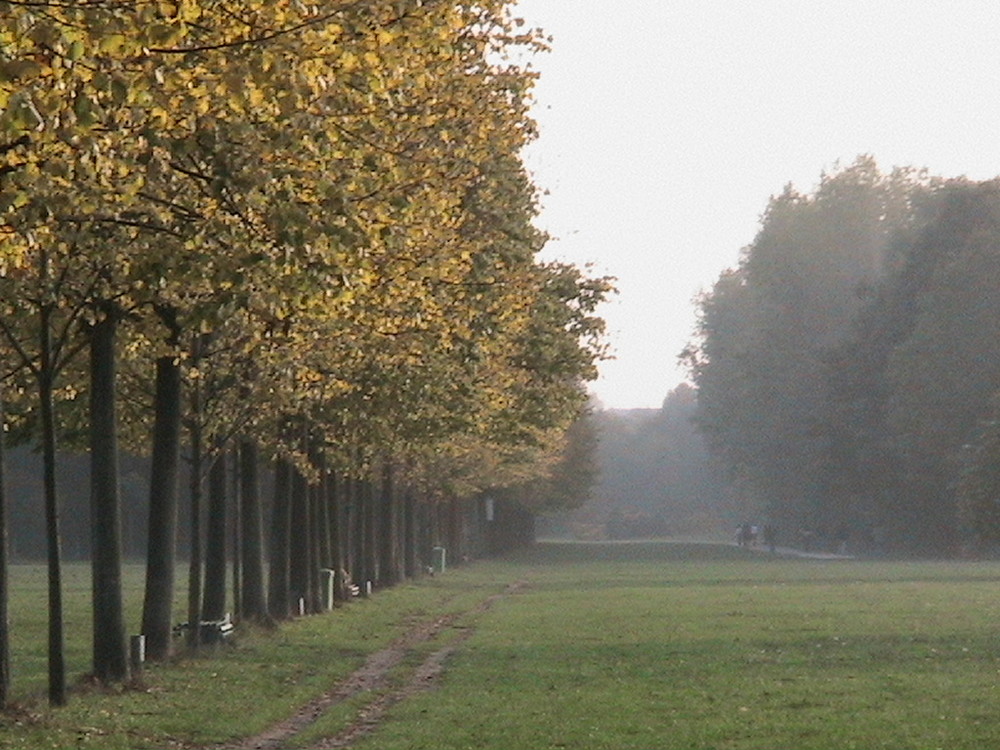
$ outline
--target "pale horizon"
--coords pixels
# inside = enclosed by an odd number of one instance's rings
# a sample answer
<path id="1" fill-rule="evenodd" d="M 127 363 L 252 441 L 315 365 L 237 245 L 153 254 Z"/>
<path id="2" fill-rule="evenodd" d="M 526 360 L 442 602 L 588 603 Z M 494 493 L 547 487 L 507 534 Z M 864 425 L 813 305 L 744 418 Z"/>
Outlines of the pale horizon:
<path id="1" fill-rule="evenodd" d="M 602 309 L 616 360 L 601 364 L 601 378 L 591 388 L 606 408 L 656 408 L 685 375 L 675 361 L 695 327 L 692 299 L 738 260 L 740 249 L 752 241 L 769 198 L 790 183 L 808 193 L 825 172 L 870 153 L 885 172 L 896 166 L 926 167 L 933 175 L 983 180 L 1000 174 L 999 108 L 993 94 L 1000 89 L 1000 5 L 983 1 L 947 3 L 895 0 L 815 6 L 783 0 L 758 0 L 746 4 L 635 0 L 625 6 L 590 0 L 520 0 L 516 12 L 554 37 L 553 51 L 533 62 L 541 74 L 534 111 L 542 134 L 526 155 L 528 165 L 544 195 L 540 225 L 556 237 L 543 257 L 592 266 L 595 274 L 617 276 L 620 295 Z"/>

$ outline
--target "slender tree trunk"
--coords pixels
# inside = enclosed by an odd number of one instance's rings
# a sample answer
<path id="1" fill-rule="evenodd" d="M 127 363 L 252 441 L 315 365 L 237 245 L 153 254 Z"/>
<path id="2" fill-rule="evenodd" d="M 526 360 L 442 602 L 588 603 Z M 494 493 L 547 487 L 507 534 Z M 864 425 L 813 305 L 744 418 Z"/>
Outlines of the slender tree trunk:
<path id="1" fill-rule="evenodd" d="M 65 705 L 67 701 L 61 573 L 61 549 L 59 508 L 55 470 L 56 466 L 56 429 L 54 409 L 54 388 L 55 364 L 52 360 L 51 319 L 51 309 L 43 308 L 40 318 L 40 364 L 38 376 L 39 399 L 42 439 L 44 499 L 47 549 L 48 589 L 48 693 L 50 704 L 57 706 Z"/>
<path id="2" fill-rule="evenodd" d="M 243 581 L 241 601 L 244 617 L 260 621 L 266 620 L 268 615 L 264 570 L 264 556 L 262 512 L 259 483 L 259 454 L 256 443 L 248 439 L 241 441 L 240 451 L 242 510 L 242 559 Z"/>
<path id="3" fill-rule="evenodd" d="M 327 502 L 330 519 L 330 563 L 334 571 L 334 596 L 336 602 L 342 602 L 347 598 L 346 583 L 344 574 L 346 565 L 344 554 L 344 545 L 343 534 L 344 520 L 343 483 L 336 473 L 332 472 L 328 474 L 327 487 Z"/>
<path id="4" fill-rule="evenodd" d="M 48 635 L 48 658 L 49 700 L 52 705 L 60 706 L 66 703 L 64 639 L 61 573 L 61 546 L 57 490 L 55 474 L 56 448 L 52 385 L 46 382 L 41 389 L 41 415 L 43 438 L 43 476 L 47 548 L 49 618 Z"/>
<path id="5" fill-rule="evenodd" d="M 391 462 L 386 458 L 382 463 L 381 480 L 379 489 L 378 512 L 379 546 L 380 550 L 379 581 L 382 586 L 390 586 L 397 583 L 396 537 L 398 532 L 396 518 L 394 478 Z"/>
<path id="6" fill-rule="evenodd" d="M 415 540 L 414 558 L 419 574 L 425 573 L 430 558 L 429 554 L 431 545 L 432 531 L 432 520 L 431 501 L 424 497 L 415 498 L 414 510 L 415 528 L 414 532 Z"/>
<path id="7" fill-rule="evenodd" d="M 303 598 L 308 602 L 310 590 L 309 583 L 309 547 L 310 532 L 308 515 L 309 491 L 307 480 L 298 469 L 293 469 L 292 480 L 290 536 L 290 592 L 293 611 L 299 614 L 298 601 Z"/>
<path id="8" fill-rule="evenodd" d="M 393 567 L 395 583 L 405 581 L 407 577 L 406 568 L 406 532 L 405 511 L 406 498 L 404 489 L 401 485 L 398 473 L 393 481 L 393 521 L 394 525 L 393 542 Z"/>
<path id="9" fill-rule="evenodd" d="M 191 455 L 190 476 L 190 542 L 189 563 L 188 622 L 187 645 L 193 650 L 199 647 L 201 638 L 200 634 L 202 590 L 202 525 L 203 473 L 203 437 L 201 391 L 200 383 L 196 380 L 191 386 L 191 422 L 189 433 Z M 194 360 L 197 364 L 200 345 L 196 344 Z"/>
<path id="10" fill-rule="evenodd" d="M 322 599 L 320 589 L 320 544 L 319 539 L 321 528 L 319 511 L 322 495 L 320 482 L 314 482 L 308 488 L 308 505 L 309 527 L 307 536 L 309 551 L 308 578 L 309 604 L 310 611 L 314 613 L 322 611 Z"/>
<path id="11" fill-rule="evenodd" d="M 454 555 L 453 561 L 456 563 L 465 556 L 466 552 L 465 543 L 466 536 L 465 532 L 466 528 L 465 519 L 461 500 L 454 498 L 451 503 L 450 521 L 451 525 L 450 530 Z"/>
<path id="12" fill-rule="evenodd" d="M 317 587 L 318 603 L 320 611 L 325 610 L 327 604 L 332 605 L 336 597 L 336 569 L 333 564 L 330 544 L 329 483 L 329 474 L 321 460 L 320 477 L 316 487 L 316 547 Z M 327 577 L 323 574 L 323 570 L 329 570 L 333 580 L 328 584 Z"/>
<path id="13" fill-rule="evenodd" d="M 275 463 L 275 474 L 270 543 L 269 610 L 271 617 L 276 620 L 283 620 L 289 617 L 291 609 L 289 566 L 290 560 L 290 548 L 289 537 L 291 518 L 292 467 L 286 459 L 278 458 Z"/>
<path id="14" fill-rule="evenodd" d="M 358 549 L 360 536 L 358 518 L 359 499 L 357 489 L 357 482 L 352 471 L 345 476 L 343 489 L 344 505 L 343 513 L 344 525 L 341 538 L 343 539 L 343 555 L 347 572 L 353 583 L 357 584 L 361 579 L 361 575 Z"/>
<path id="15" fill-rule="evenodd" d="M 208 475 L 207 521 L 206 528 L 204 589 L 202 612 L 202 619 L 209 621 L 217 621 L 224 618 L 226 611 L 227 589 L 227 493 L 228 487 L 227 454 L 219 445 Z"/>
<path id="16" fill-rule="evenodd" d="M 11 682 L 10 663 L 9 572 L 8 504 L 6 486 L 6 465 L 5 456 L 6 442 L 4 402 L 0 396 L 0 710 L 7 708 Z"/>
<path id="17" fill-rule="evenodd" d="M 172 643 L 171 633 L 175 573 L 181 415 L 181 375 L 179 363 L 174 356 L 165 356 L 156 361 L 155 408 L 150 486 L 146 581 L 142 623 L 142 631 L 146 639 L 146 656 L 152 660 L 161 660 L 170 656 Z"/>
<path id="18" fill-rule="evenodd" d="M 181 421 L 182 417 L 182 381 L 179 359 L 172 354 L 157 359 L 155 370 L 154 421 L 152 440 L 149 506 L 147 534 L 147 565 L 141 630 L 145 637 L 146 657 L 151 660 L 163 660 L 170 656 L 172 649 L 172 624 L 175 575 Z M 155 311 L 168 330 L 166 345 L 176 349 L 180 342 L 181 329 L 177 320 L 177 310 L 168 306 L 158 306 Z"/>
<path id="19" fill-rule="evenodd" d="M 331 478 L 330 473 L 323 467 L 321 471 L 320 481 L 317 490 L 317 520 L 318 532 L 317 536 L 318 544 L 318 567 L 335 570 L 331 542 L 331 495 L 330 488 Z"/>
<path id="20" fill-rule="evenodd" d="M 368 502 L 367 481 L 359 477 L 355 479 L 354 492 L 354 522 L 355 568 L 354 575 L 356 584 L 364 591 L 366 581 L 371 580 L 372 574 L 369 557 L 368 536 Z"/>
<path id="21" fill-rule="evenodd" d="M 534 513 L 524 508 L 519 508 L 520 515 L 519 534 L 518 542 L 520 547 L 529 547 L 536 543 L 536 518 Z"/>
<path id="22" fill-rule="evenodd" d="M 122 551 L 116 407 L 116 360 L 115 353 L 117 318 L 113 310 L 93 326 L 91 333 L 91 365 L 90 422 L 92 565 L 93 649 L 94 676 L 103 683 L 127 680 L 129 670 L 123 608 L 122 579 Z"/>
<path id="23" fill-rule="evenodd" d="M 243 618 L 242 579 L 242 535 L 240 526 L 242 522 L 242 499 L 243 491 L 240 480 L 240 471 L 233 470 L 230 486 L 231 510 L 232 508 L 230 529 L 231 542 L 233 605 L 233 610 L 238 618 Z M 234 455 L 235 463 L 239 464 L 239 455 Z M 237 448 L 236 454 L 240 453 Z"/>
<path id="24" fill-rule="evenodd" d="M 424 549 L 425 559 L 427 563 L 432 563 L 432 551 L 434 546 L 444 546 L 447 542 L 444 533 L 444 526 L 442 522 L 443 509 L 446 503 L 444 499 L 437 499 L 428 505 L 428 509 L 427 542 Z"/>
<path id="25" fill-rule="evenodd" d="M 365 582 L 371 581 L 373 584 L 379 580 L 379 557 L 378 536 L 379 530 L 377 526 L 378 515 L 375 506 L 375 493 L 374 482 L 370 474 L 362 483 L 361 492 L 363 499 L 364 545 L 364 566 L 366 573 Z"/>
<path id="26" fill-rule="evenodd" d="M 417 549 L 418 545 L 417 518 L 415 497 L 412 489 L 407 488 L 404 494 L 403 503 L 403 543 L 404 575 L 408 578 L 415 578 L 419 573 Z"/>

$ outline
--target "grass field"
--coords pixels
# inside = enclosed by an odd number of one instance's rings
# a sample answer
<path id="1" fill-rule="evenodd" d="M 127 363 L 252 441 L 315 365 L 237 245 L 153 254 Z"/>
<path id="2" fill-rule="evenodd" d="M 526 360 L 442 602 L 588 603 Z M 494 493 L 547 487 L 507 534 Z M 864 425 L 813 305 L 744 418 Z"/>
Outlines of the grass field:
<path id="1" fill-rule="evenodd" d="M 105 693 L 78 687 L 68 708 L 51 713 L 30 699 L 1 721 L 0 747 L 154 747 L 208 745 L 259 732 L 341 678 L 415 622 L 449 612 L 459 617 L 435 642 L 422 645 L 394 673 L 399 684 L 427 652 L 459 634 L 466 638 L 447 662 L 436 690 L 417 692 L 391 707 L 374 732 L 356 742 L 358 748 L 903 748 L 1000 748 L 1000 563 L 781 560 L 728 547 L 650 543 L 590 545 L 552 543 L 506 561 L 479 563 L 386 591 L 325 616 L 303 618 L 274 633 L 253 632 L 212 658 L 185 659 L 148 670 L 143 689 Z M 18 568 L 15 580 L 15 690 L 43 688 L 45 655 L 32 643 L 44 643 L 43 599 L 35 602 L 39 617 L 23 616 L 26 590 L 44 583 L 39 571 Z M 361 695 L 329 712 L 287 745 L 308 748 L 339 732 L 370 697 Z M 72 638 L 71 667 L 81 672 L 87 668 L 86 628 Z M 474 606 L 516 580 L 527 584 L 480 612 Z M 67 578 L 84 590 L 67 598 L 85 611 L 87 575 L 81 568 Z M 141 570 L 134 570 L 129 586 L 140 587 Z"/>

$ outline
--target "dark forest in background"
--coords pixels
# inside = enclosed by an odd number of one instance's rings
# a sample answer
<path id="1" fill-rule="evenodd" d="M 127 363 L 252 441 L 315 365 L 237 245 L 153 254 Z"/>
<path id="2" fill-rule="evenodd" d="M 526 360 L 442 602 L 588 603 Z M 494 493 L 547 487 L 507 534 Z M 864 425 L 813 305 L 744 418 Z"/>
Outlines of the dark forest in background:
<path id="1" fill-rule="evenodd" d="M 907 168 L 882 173 L 871 158 L 859 158 L 852 166 L 823 176 L 814 193 L 801 194 L 790 187 L 770 201 L 758 234 L 735 269 L 727 270 L 701 299 L 698 335 L 685 355 L 699 395 L 696 421 L 739 489 L 746 508 L 820 540 L 836 538 L 854 552 L 927 555 L 984 554 L 995 548 L 1000 528 L 1000 426 L 997 409 L 1000 399 L 1000 181 L 941 180 Z"/>

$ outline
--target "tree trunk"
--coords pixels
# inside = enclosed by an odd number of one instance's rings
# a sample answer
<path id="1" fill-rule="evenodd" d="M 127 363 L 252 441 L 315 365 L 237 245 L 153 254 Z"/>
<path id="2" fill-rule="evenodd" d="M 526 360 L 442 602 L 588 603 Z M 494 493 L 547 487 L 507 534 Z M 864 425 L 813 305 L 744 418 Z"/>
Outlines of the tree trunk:
<path id="1" fill-rule="evenodd" d="M 242 590 L 241 594 L 242 612 L 245 617 L 259 621 L 266 621 L 268 614 L 264 572 L 264 557 L 262 513 L 259 484 L 259 454 L 256 443 L 251 440 L 242 440 L 240 448 L 241 483 Z"/>
<path id="2" fill-rule="evenodd" d="M 275 464 L 275 473 L 269 558 L 270 562 L 269 589 L 268 603 L 271 617 L 276 620 L 288 619 L 291 610 L 290 583 L 289 573 L 290 549 L 289 536 L 291 517 L 291 500 L 292 467 L 286 459 L 278 458 Z"/>
<path id="3" fill-rule="evenodd" d="M 195 651 L 200 644 L 201 603 L 202 593 L 201 586 L 202 564 L 202 526 L 201 522 L 203 486 L 203 453 L 202 410 L 200 384 L 196 380 L 191 386 L 191 423 L 189 429 L 190 447 L 191 455 L 189 485 L 190 493 L 190 516 L 188 618 L 187 646 Z M 196 344 L 194 363 L 199 362 L 197 354 L 200 347 Z"/>
<path id="4" fill-rule="evenodd" d="M 303 599 L 308 602 L 310 590 L 309 583 L 309 560 L 310 536 L 308 512 L 309 492 L 307 480 L 297 468 L 292 469 L 292 490 L 291 494 L 289 571 L 291 604 L 295 614 L 299 613 L 299 600 Z"/>
<path id="5" fill-rule="evenodd" d="M 318 603 L 321 611 L 325 610 L 327 603 L 331 606 L 336 599 L 336 568 L 333 563 L 330 539 L 331 526 L 330 521 L 329 492 L 329 472 L 322 465 L 319 481 L 316 488 L 316 507 L 317 569 L 319 573 L 317 577 Z M 333 579 L 329 584 L 322 572 L 328 570 Z"/>
<path id="6" fill-rule="evenodd" d="M 344 520 L 343 483 L 336 473 L 330 472 L 327 477 L 326 490 L 326 500 L 330 522 L 329 536 L 330 544 L 330 563 L 334 573 L 334 596 L 336 602 L 341 602 L 347 599 L 345 574 L 346 563 L 344 555 L 344 543 L 343 536 Z"/>
<path id="7" fill-rule="evenodd" d="M 529 546 L 535 542 L 535 517 L 532 512 L 509 500 L 496 500 L 495 505 L 495 520 L 490 526 L 490 536 L 491 542 L 490 549 L 491 553 L 504 553 L 522 547 Z"/>
<path id="8" fill-rule="evenodd" d="M 0 711 L 7 707 L 11 682 L 10 667 L 9 588 L 9 545 L 5 464 L 5 444 L 6 440 L 4 402 L 0 396 Z"/>
<path id="9" fill-rule="evenodd" d="M 172 356 L 165 356 L 156 361 L 155 407 L 150 484 L 146 581 L 142 623 L 142 630 L 146 640 L 146 657 L 152 660 L 162 660 L 170 655 L 172 643 L 171 633 L 175 570 L 181 412 L 181 374 L 178 360 Z"/>
<path id="10" fill-rule="evenodd" d="M 415 497 L 412 489 L 407 488 L 403 498 L 403 543 L 404 575 L 408 578 L 413 578 L 419 575 L 417 518 Z"/>
<path id="11" fill-rule="evenodd" d="M 208 476 L 207 520 L 206 527 L 204 590 L 202 612 L 202 619 L 209 621 L 217 621 L 223 619 L 226 613 L 227 589 L 227 510 L 228 496 L 227 453 L 219 446 Z"/>
<path id="12" fill-rule="evenodd" d="M 343 545 L 343 555 L 348 576 L 355 585 L 361 580 L 359 547 L 361 537 L 359 520 L 359 504 L 358 483 L 352 472 L 345 475 L 343 493 L 345 506 L 343 510 L 344 528 L 342 533 Z"/>
<path id="13" fill-rule="evenodd" d="M 47 383 L 40 389 L 43 453 L 43 476 L 47 549 L 48 589 L 48 658 L 49 700 L 52 705 L 61 706 L 66 704 L 65 660 L 61 574 L 61 547 L 57 491 L 55 474 L 56 446 L 52 386 Z"/>
<path id="14" fill-rule="evenodd" d="M 359 583 L 364 591 L 368 582 L 375 582 L 378 578 L 378 548 L 376 542 L 377 538 L 374 487 L 370 476 L 360 481 L 359 489 L 360 513 L 362 525 L 361 546 L 361 566 L 363 573 L 363 578 Z"/>
<path id="15" fill-rule="evenodd" d="M 352 452 L 353 464 L 351 468 L 351 509 L 352 515 L 351 524 L 348 529 L 354 567 L 351 571 L 354 583 L 364 592 L 366 583 L 372 576 L 368 551 L 367 522 L 368 494 L 366 490 L 367 482 L 363 477 L 364 473 L 361 449 L 355 447 Z"/>
<path id="16" fill-rule="evenodd" d="M 393 566 L 395 583 L 405 581 L 407 577 L 406 568 L 406 522 L 405 518 L 406 512 L 405 508 L 406 500 L 404 489 L 401 485 L 398 474 L 394 480 L 393 515 L 394 530 L 393 535 Z"/>
<path id="17" fill-rule="evenodd" d="M 56 465 L 56 429 L 54 409 L 54 388 L 55 366 L 52 361 L 51 310 L 44 308 L 40 317 L 40 360 L 38 378 L 43 464 L 43 481 L 47 550 L 48 590 L 48 696 L 51 704 L 57 706 L 65 705 L 67 700 L 66 685 L 61 570 L 61 548 L 59 510 L 55 469 Z"/>
<path id="18" fill-rule="evenodd" d="M 418 530 L 418 542 L 417 555 L 418 563 L 424 571 L 431 562 L 432 547 L 439 543 L 438 516 L 438 510 L 439 504 L 435 501 L 424 498 L 417 508 Z"/>
<path id="19" fill-rule="evenodd" d="M 466 544 L 466 516 L 463 501 L 457 498 L 453 498 L 449 501 L 448 510 L 448 529 L 447 533 L 449 540 L 446 544 L 448 560 L 450 564 L 457 564 L 466 558 L 467 553 Z"/>
<path id="20" fill-rule="evenodd" d="M 322 467 L 317 496 L 318 500 L 317 508 L 318 544 L 318 567 L 336 570 L 334 562 L 331 541 L 332 524 L 331 519 L 331 497 L 330 486 L 332 479 L 329 471 Z"/>
<path id="21" fill-rule="evenodd" d="M 319 571 L 322 564 L 320 560 L 321 555 L 319 538 L 321 530 L 319 507 L 322 499 L 321 483 L 315 482 L 308 488 L 308 504 L 309 526 L 308 536 L 309 558 L 308 572 L 309 610 L 314 613 L 322 611 L 322 602 Z"/>
<path id="22" fill-rule="evenodd" d="M 240 471 L 234 469 L 231 473 L 229 493 L 231 498 L 230 529 L 230 545 L 232 564 L 233 611 L 239 619 L 243 617 L 242 585 L 242 535 L 240 526 L 242 521 L 242 496 L 243 492 L 240 480 Z M 239 461 L 238 455 L 234 457 L 237 466 Z"/>
<path id="23" fill-rule="evenodd" d="M 382 462 L 381 479 L 378 496 L 378 524 L 379 536 L 378 540 L 380 561 L 379 568 L 379 583 L 384 586 L 392 586 L 398 582 L 397 571 L 396 540 L 398 530 L 395 493 L 393 472 L 391 462 L 387 459 Z"/>
<path id="24" fill-rule="evenodd" d="M 127 680 L 129 669 L 123 607 L 122 582 L 122 550 L 116 408 L 116 360 L 115 353 L 117 318 L 112 310 L 93 326 L 91 333 L 90 454 L 91 462 L 92 596 L 93 618 L 93 666 L 95 678 L 105 683 Z"/>
<path id="25" fill-rule="evenodd" d="M 433 546 L 443 546 L 445 543 L 442 518 L 444 511 L 443 509 L 446 501 L 437 498 L 427 504 L 427 516 L 426 543 L 424 549 L 425 561 L 425 565 L 432 565 Z"/>

